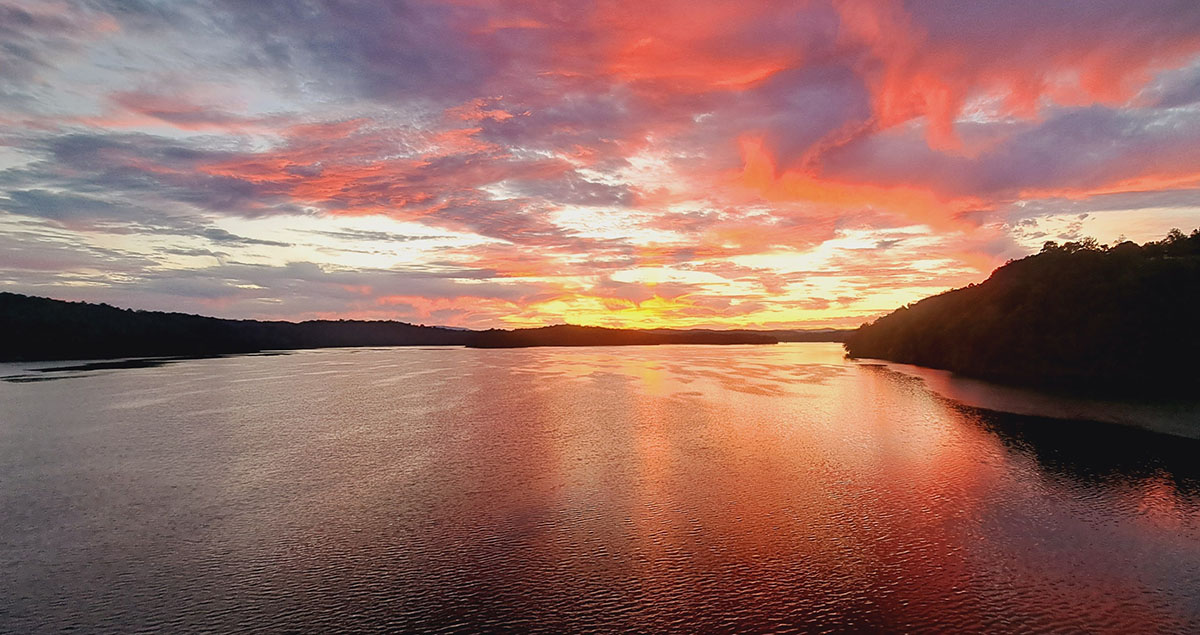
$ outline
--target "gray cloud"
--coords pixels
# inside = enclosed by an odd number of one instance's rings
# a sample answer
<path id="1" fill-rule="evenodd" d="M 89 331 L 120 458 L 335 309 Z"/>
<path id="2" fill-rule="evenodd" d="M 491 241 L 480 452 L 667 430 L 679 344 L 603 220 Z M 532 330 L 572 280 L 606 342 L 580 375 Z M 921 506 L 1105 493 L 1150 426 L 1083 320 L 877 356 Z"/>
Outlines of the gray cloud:
<path id="1" fill-rule="evenodd" d="M 454 26 L 463 10 L 450 5 L 402 1 L 376 2 L 353 0 L 257 0 L 253 2 L 218 0 L 209 17 L 220 31 L 236 34 L 247 49 L 249 61 L 274 72 L 307 79 L 334 93 L 348 90 L 370 99 L 393 100 L 419 94 L 424 98 L 466 99 L 494 70 L 494 59 L 475 47 Z"/>

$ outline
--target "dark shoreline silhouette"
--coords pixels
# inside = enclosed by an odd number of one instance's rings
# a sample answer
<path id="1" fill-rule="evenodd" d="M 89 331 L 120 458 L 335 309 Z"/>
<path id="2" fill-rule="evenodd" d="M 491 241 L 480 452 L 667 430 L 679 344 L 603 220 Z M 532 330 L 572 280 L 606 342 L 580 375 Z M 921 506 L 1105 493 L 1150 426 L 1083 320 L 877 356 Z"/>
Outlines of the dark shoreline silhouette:
<path id="1" fill-rule="evenodd" d="M 489 348 L 544 346 L 643 345 L 660 344 L 772 344 L 782 341 L 842 341 L 849 331 L 827 330 L 771 330 L 639 330 L 563 325 L 530 329 L 476 331 L 410 324 L 396 321 L 325 320 L 298 322 L 224 319 L 187 314 L 122 309 L 103 304 L 75 302 L 0 292 L 0 361 L 79 360 L 142 357 L 196 357 L 278 350 L 365 346 L 463 346 Z"/>
<path id="2" fill-rule="evenodd" d="M 537 328 L 509 330 L 496 329 L 471 333 L 466 346 L 478 348 L 503 348 L 549 346 L 654 345 L 659 344 L 774 344 L 780 341 L 774 335 L 745 331 L 675 330 L 668 329 L 634 330 L 568 325 L 557 325 Z"/>
<path id="3" fill-rule="evenodd" d="M 1091 239 L 1059 245 L 1048 241 L 1039 254 L 1010 262 L 994 271 L 985 282 L 935 295 L 899 309 L 853 331 L 844 343 L 849 357 L 880 359 L 953 371 L 968 376 L 1010 384 L 1085 393 L 1184 394 L 1200 386 L 1200 228 L 1188 235 L 1174 229 L 1164 240 L 1139 245 L 1126 241 L 1110 248 Z"/>

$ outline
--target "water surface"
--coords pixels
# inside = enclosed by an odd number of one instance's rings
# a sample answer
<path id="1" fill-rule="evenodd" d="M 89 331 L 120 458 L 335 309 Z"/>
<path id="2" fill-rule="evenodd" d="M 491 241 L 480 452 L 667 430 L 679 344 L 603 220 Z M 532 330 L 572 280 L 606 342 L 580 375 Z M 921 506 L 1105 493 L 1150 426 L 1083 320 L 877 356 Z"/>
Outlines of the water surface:
<path id="1" fill-rule="evenodd" d="M 32 365 L 1 367 L 0 417 L 0 630 L 15 632 L 253 629 L 588 630 L 1060 630 L 1114 633 L 1200 631 L 1200 472 L 1197 442 L 1114 425 L 991 413 L 942 398 L 922 380 L 881 366 L 848 364 L 835 343 L 772 346 L 677 346 L 562 349 L 348 349 L 181 361 L 145 368 L 88 368 L 38 374 Z"/>

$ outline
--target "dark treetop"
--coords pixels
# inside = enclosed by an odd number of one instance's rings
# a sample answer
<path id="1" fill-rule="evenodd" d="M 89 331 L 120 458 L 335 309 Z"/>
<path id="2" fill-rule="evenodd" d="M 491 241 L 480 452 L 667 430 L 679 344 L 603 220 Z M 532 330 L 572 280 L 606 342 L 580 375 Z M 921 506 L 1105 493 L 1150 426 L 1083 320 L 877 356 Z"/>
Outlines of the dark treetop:
<path id="1" fill-rule="evenodd" d="M 882 359 L 955 371 L 967 375 L 1018 384 L 1075 389 L 1132 392 L 1182 391 L 1200 384 L 1200 229 L 1188 236 L 1174 229 L 1165 239 L 1140 246 L 1127 241 L 1110 248 L 1091 239 L 1060 245 L 1047 241 L 1041 253 L 1008 263 L 994 271 L 985 282 L 933 296 L 897 310 L 850 334 L 844 345 L 851 357 Z"/>

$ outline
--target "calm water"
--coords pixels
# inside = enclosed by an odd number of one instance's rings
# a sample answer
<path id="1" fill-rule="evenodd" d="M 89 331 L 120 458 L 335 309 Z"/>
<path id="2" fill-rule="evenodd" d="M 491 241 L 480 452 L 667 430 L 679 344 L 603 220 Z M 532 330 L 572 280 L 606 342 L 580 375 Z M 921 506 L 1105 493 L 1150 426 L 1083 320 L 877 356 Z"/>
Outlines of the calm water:
<path id="1" fill-rule="evenodd" d="M 940 398 L 922 380 L 881 367 L 845 363 L 838 345 L 791 344 L 765 347 L 652 347 L 500 350 L 354 349 L 186 361 L 155 368 L 34 373 L 63 379 L 0 384 L 0 631 L 261 629 L 578 630 L 1089 630 L 1127 633 L 1200 631 L 1200 443 L 1117 426 L 989 413 Z M 8 365 L 0 375 L 19 375 L 27 368 Z"/>

